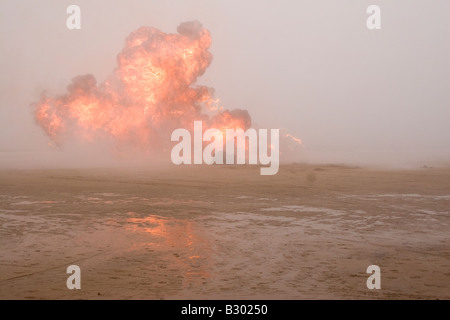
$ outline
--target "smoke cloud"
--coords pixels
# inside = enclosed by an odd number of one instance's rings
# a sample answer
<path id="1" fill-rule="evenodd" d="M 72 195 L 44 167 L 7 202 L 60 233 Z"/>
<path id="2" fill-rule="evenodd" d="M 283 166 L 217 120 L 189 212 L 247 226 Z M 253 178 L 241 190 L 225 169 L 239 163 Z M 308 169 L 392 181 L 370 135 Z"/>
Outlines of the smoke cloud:
<path id="1" fill-rule="evenodd" d="M 211 64 L 212 56 L 208 49 L 212 43 L 210 33 L 197 21 L 183 22 L 177 27 L 178 34 L 168 34 L 151 27 L 142 27 L 130 34 L 126 40 L 125 46 L 117 57 L 117 67 L 104 83 L 98 84 L 94 76 L 89 74 L 75 77 L 67 87 L 67 93 L 59 96 L 53 96 L 43 93 L 39 101 L 34 105 L 36 120 L 57 147 L 63 148 L 67 143 L 106 143 L 112 146 L 113 152 L 123 157 L 131 151 L 135 151 L 152 156 L 167 151 L 170 141 L 170 133 L 177 128 L 192 128 L 193 121 L 200 120 L 207 126 L 224 130 L 228 128 L 241 128 L 245 130 L 251 126 L 251 117 L 246 110 L 226 110 L 217 106 L 213 96 L 214 89 L 196 84 L 197 80 Z"/>

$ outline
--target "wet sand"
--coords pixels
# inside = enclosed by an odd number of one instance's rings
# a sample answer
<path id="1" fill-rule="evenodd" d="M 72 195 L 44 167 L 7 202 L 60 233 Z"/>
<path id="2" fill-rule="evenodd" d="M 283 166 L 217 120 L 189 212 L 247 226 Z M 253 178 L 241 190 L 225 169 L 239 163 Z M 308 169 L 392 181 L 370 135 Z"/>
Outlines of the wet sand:
<path id="1" fill-rule="evenodd" d="M 0 299 L 332 299 L 450 299 L 450 168 L 387 171 L 335 166 L 307 165 L 282 166 L 276 176 L 259 176 L 259 166 L 174 166 L 119 169 L 21 170 L 0 171 Z M 73 263 L 81 268 L 81 290 L 68 290 L 66 286 L 66 268 Z M 381 290 L 368 290 L 366 268 L 373 264 L 381 267 Z"/>

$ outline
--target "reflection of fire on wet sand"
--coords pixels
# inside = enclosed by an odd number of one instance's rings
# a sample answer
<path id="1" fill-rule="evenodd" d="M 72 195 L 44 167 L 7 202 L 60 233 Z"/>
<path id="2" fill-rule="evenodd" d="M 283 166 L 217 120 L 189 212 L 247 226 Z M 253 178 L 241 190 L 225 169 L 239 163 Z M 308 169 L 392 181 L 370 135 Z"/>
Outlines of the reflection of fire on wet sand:
<path id="1" fill-rule="evenodd" d="M 184 276 L 185 282 L 195 282 L 195 279 L 205 279 L 209 277 L 209 273 L 205 268 L 208 264 L 210 252 L 209 253 L 207 240 L 201 236 L 195 228 L 194 222 L 184 219 L 165 218 L 160 216 L 155 216 L 135 217 L 137 213 L 128 213 L 131 217 L 126 219 L 126 230 L 137 233 L 146 233 L 150 235 L 149 241 L 145 243 L 141 243 L 140 246 L 146 246 L 164 252 L 173 250 L 178 252 L 173 253 L 176 263 L 177 268 L 184 271 Z"/>
<path id="2" fill-rule="evenodd" d="M 276 176 L 260 177 L 257 167 L 174 167 L 123 169 L 20 171 L 0 171 L 0 298 L 139 299 L 209 298 L 449 298 L 450 268 L 449 225 L 450 169 L 438 169 L 407 171 L 379 171 L 333 166 L 290 165 L 282 167 Z M 78 264 L 82 271 L 82 290 L 72 292 L 66 288 L 66 267 L 72 264 Z M 366 267 L 372 264 L 380 265 L 382 274 L 382 290 L 375 291 L 366 289 Z"/>

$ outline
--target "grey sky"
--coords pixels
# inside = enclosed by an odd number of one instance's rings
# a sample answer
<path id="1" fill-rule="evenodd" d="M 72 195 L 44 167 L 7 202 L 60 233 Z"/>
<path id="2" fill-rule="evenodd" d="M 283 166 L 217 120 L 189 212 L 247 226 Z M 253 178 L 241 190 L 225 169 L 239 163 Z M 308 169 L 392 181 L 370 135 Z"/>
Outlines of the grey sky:
<path id="1" fill-rule="evenodd" d="M 92 72 L 101 83 L 116 65 L 116 57 L 129 33 L 141 26 L 153 26 L 165 32 L 175 32 L 180 22 L 196 19 L 211 31 L 213 63 L 199 82 L 215 88 L 217 97 L 226 108 L 247 108 L 255 124 L 269 128 L 285 128 L 303 140 L 305 147 L 304 160 L 332 162 L 410 163 L 424 161 L 449 161 L 450 154 L 450 2 L 445 0 L 349 1 L 345 0 L 309 1 L 222 1 L 216 0 L 194 1 L 185 0 L 173 1 L 134 0 L 122 1 L 78 0 L 72 1 L 34 1 L 0 0 L 0 41 L 1 45 L 0 106 L 0 151 L 46 150 L 48 139 L 34 123 L 29 104 L 38 100 L 40 92 L 45 89 L 55 94 L 64 93 L 67 85 L 74 76 Z M 82 31 L 69 31 L 66 27 L 66 9 L 69 4 L 79 4 L 82 15 Z M 381 6 L 382 30 L 371 31 L 366 28 L 366 9 L 371 3 Z"/>

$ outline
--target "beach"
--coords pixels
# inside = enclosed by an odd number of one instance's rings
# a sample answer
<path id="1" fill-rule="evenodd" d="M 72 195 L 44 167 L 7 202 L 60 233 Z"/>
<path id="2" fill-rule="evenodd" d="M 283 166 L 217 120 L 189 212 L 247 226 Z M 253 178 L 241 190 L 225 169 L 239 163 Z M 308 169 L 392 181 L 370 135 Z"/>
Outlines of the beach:
<path id="1" fill-rule="evenodd" d="M 450 299 L 450 168 L 422 168 L 403 170 L 374 169 L 335 165 L 292 164 L 281 166 L 277 175 L 261 177 L 259 166 L 243 165 L 155 166 L 127 168 L 44 169 L 38 170 L 0 170 L 0 299 L 379 299 Z M 366 268 L 375 264 L 381 268 L 381 290 L 368 290 Z M 81 269 L 81 290 L 68 290 L 66 268 L 75 264 Z"/>

